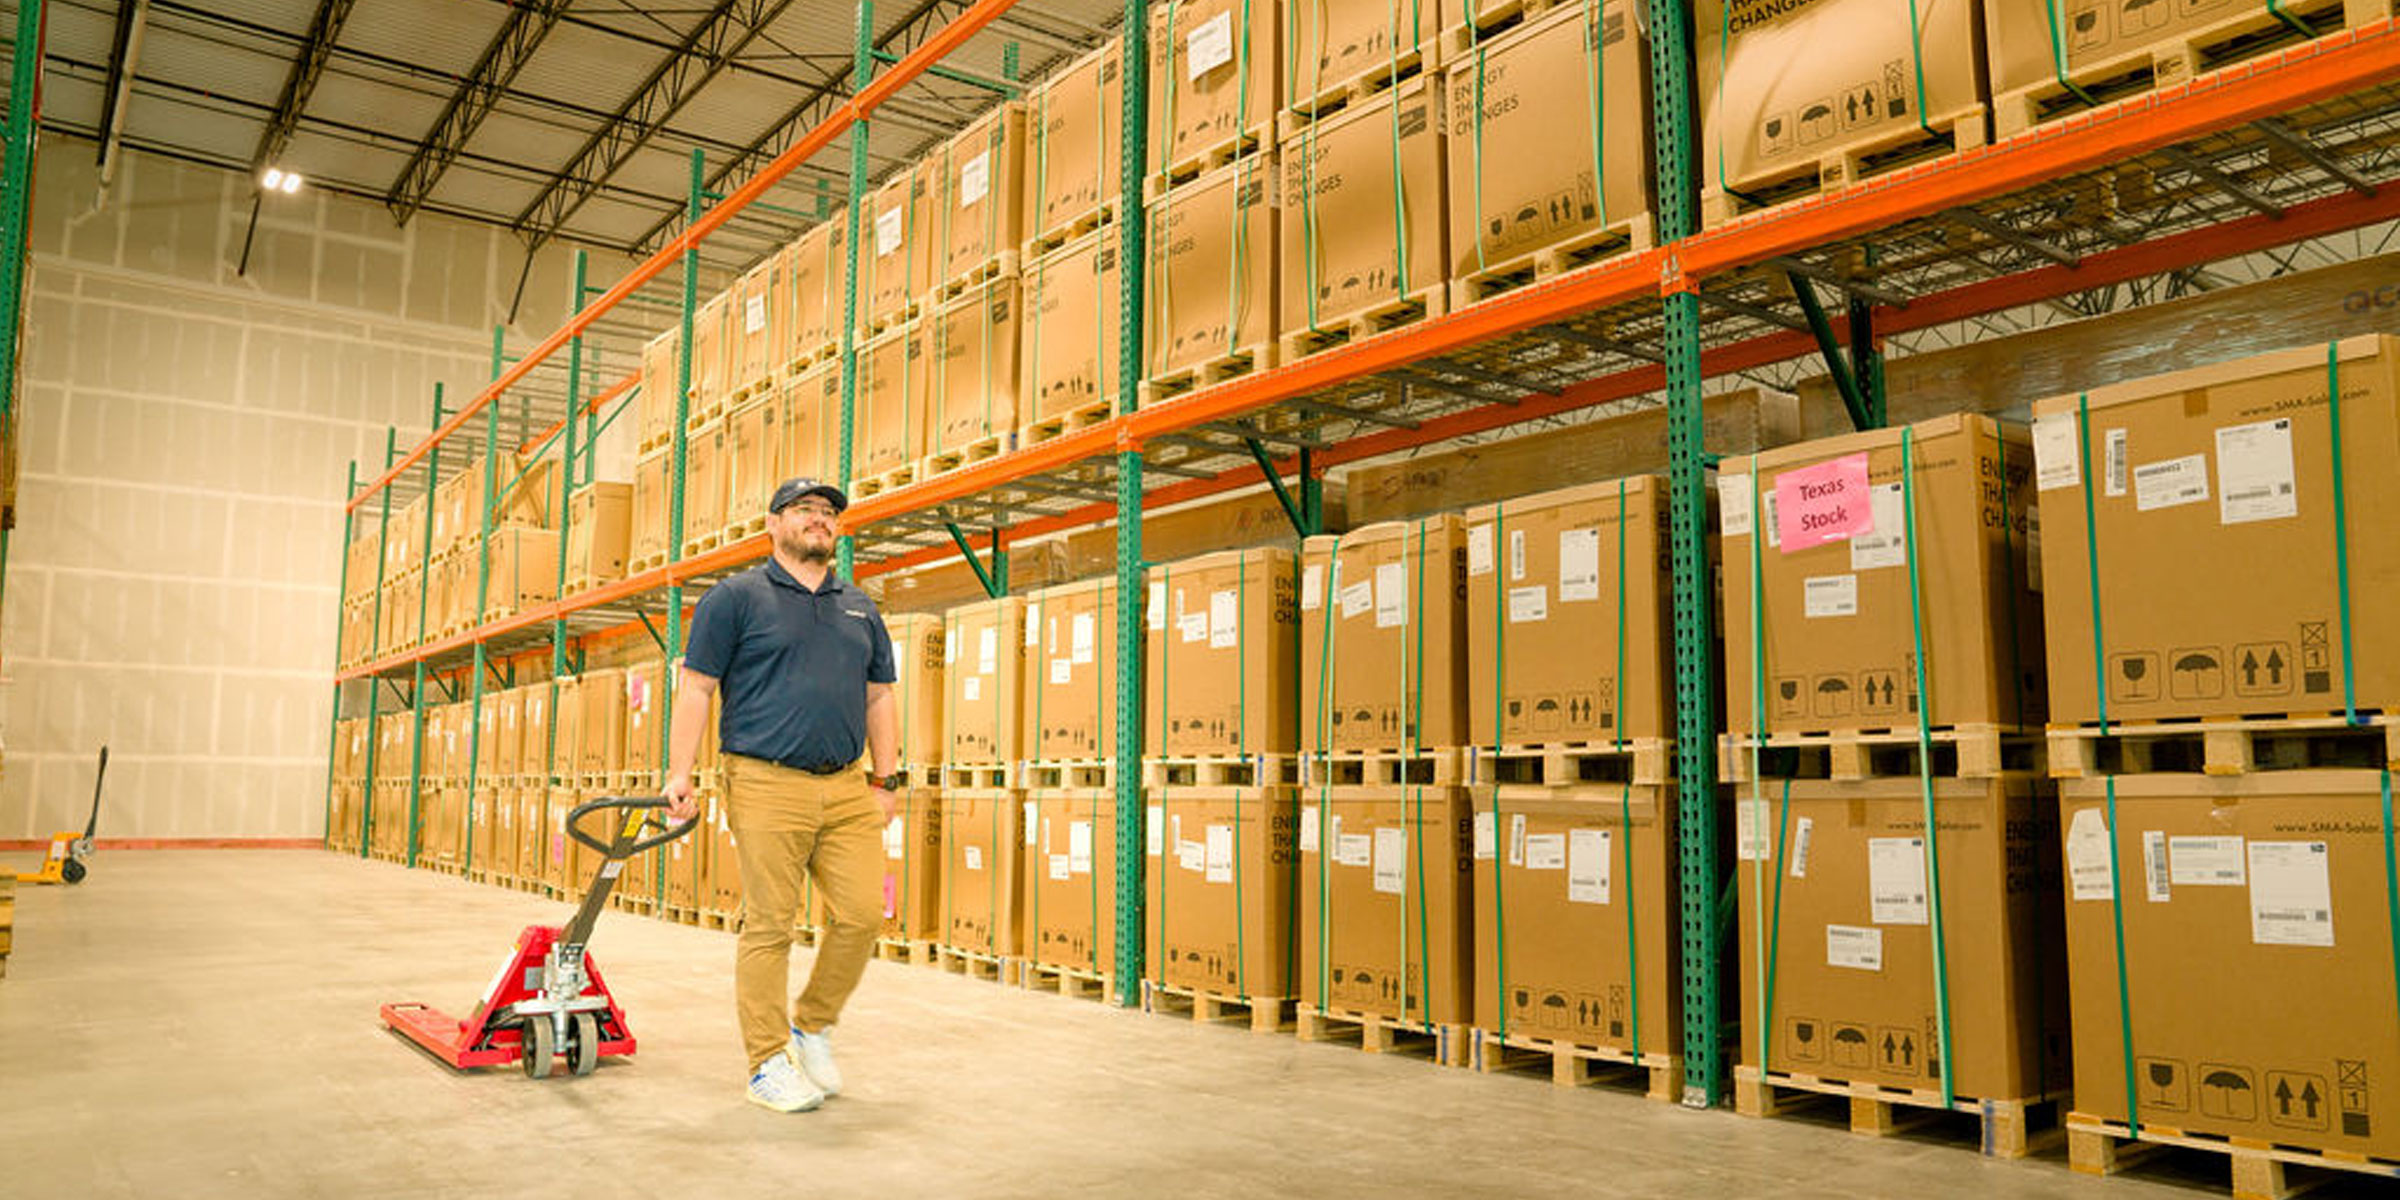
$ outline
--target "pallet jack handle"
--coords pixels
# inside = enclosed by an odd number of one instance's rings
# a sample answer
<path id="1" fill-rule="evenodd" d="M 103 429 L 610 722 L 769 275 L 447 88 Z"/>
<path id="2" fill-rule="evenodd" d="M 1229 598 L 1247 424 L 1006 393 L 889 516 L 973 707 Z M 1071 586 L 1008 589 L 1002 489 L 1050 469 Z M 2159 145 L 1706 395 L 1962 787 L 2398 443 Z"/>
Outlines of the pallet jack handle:
<path id="1" fill-rule="evenodd" d="M 104 744 L 99 750 L 98 765 L 95 778 L 94 795 L 86 830 L 79 848 L 84 853 L 90 853 L 92 839 L 96 832 L 97 816 L 109 755 L 108 747 Z"/>
<path id="2" fill-rule="evenodd" d="M 646 838 L 637 836 L 645 825 L 657 822 L 653 812 L 669 807 L 665 797 L 602 797 L 574 807 L 567 816 L 566 831 L 573 838 L 604 855 L 582 904 L 557 940 L 563 945 L 579 948 L 587 944 L 599 914 L 603 910 L 625 862 L 633 856 L 688 834 L 699 825 L 696 818 Z M 625 816 L 610 840 L 605 842 L 580 828 L 585 816 L 607 810 L 624 810 Z"/>

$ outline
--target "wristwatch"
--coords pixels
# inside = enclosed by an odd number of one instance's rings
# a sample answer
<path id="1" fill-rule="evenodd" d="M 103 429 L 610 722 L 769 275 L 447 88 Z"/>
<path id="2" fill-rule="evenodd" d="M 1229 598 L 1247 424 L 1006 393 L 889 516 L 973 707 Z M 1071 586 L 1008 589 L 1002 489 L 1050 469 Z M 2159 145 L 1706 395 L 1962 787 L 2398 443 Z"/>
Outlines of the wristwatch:
<path id="1" fill-rule="evenodd" d="M 904 768 L 886 776 L 878 776 L 871 772 L 866 773 L 865 777 L 870 787 L 888 791 L 896 791 L 904 789 L 908 780 L 908 773 Z"/>

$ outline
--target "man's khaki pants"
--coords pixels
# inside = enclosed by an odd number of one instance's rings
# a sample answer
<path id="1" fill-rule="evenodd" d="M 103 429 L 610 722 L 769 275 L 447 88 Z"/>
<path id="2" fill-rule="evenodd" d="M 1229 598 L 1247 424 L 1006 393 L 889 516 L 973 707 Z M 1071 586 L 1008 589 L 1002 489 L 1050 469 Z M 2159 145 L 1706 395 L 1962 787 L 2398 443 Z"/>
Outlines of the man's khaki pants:
<path id="1" fill-rule="evenodd" d="M 805 875 L 813 875 L 825 902 L 826 921 L 806 988 L 789 1009 L 789 1026 L 815 1033 L 834 1023 L 870 961 L 881 920 L 884 820 L 859 768 L 820 777 L 762 760 L 729 754 L 725 758 L 730 823 L 737 841 L 744 911 L 735 972 L 738 1019 L 752 1069 L 788 1045 L 785 999 L 789 986 L 789 953 Z"/>

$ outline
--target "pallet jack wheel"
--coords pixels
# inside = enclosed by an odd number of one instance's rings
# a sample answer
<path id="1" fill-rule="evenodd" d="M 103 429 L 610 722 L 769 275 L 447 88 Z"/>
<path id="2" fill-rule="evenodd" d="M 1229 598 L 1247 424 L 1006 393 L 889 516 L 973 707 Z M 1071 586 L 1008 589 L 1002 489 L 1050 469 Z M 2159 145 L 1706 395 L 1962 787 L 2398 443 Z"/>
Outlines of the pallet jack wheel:
<path id="1" fill-rule="evenodd" d="M 523 1028 L 524 1037 L 522 1062 L 527 1076 L 536 1080 L 546 1078 L 551 1072 L 554 1064 L 556 1035 L 549 1015 L 538 1015 L 528 1020 Z"/>
<path id="2" fill-rule="evenodd" d="M 87 876 L 87 868 L 77 859 L 70 857 L 63 860 L 61 867 L 61 877 L 65 883 L 70 884 L 80 883 Z"/>
<path id="3" fill-rule="evenodd" d="M 577 1077 L 587 1076 L 595 1070 L 600 1058 L 600 1035 L 598 1017 L 589 1011 L 573 1015 L 569 1061 L 572 1074 Z"/>

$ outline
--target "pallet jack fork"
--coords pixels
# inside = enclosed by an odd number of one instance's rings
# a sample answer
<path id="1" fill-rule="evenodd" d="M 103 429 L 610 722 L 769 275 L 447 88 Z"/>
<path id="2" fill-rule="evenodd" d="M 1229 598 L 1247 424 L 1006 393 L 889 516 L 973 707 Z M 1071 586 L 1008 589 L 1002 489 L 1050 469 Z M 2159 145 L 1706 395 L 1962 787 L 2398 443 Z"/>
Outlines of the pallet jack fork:
<path id="1" fill-rule="evenodd" d="M 85 863 L 93 854 L 98 809 L 108 761 L 108 747 L 100 747 L 92 805 L 86 828 L 80 835 L 71 830 L 54 833 L 45 859 L 37 871 L 15 875 L 16 882 L 31 884 L 78 884 L 88 875 Z"/>
<path id="2" fill-rule="evenodd" d="M 566 832 L 603 855 L 582 903 L 566 926 L 526 926 L 469 1019 L 459 1020 L 421 1003 L 386 1004 L 379 1009 L 382 1023 L 458 1070 L 519 1061 L 530 1078 L 546 1078 L 562 1054 L 575 1077 L 592 1073 L 601 1057 L 633 1054 L 636 1043 L 588 948 L 594 926 L 629 858 L 691 832 L 696 823 L 660 827 L 653 811 L 667 807 L 664 798 L 608 797 L 581 804 L 568 814 Z M 584 816 L 604 810 L 624 811 L 612 840 L 603 843 L 579 827 Z M 649 837 L 639 836 L 647 825 L 665 829 Z"/>

